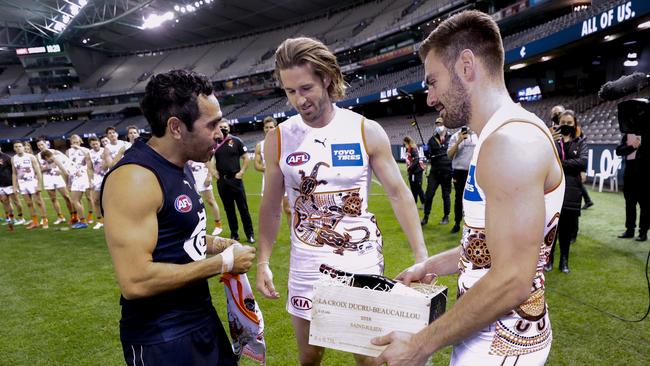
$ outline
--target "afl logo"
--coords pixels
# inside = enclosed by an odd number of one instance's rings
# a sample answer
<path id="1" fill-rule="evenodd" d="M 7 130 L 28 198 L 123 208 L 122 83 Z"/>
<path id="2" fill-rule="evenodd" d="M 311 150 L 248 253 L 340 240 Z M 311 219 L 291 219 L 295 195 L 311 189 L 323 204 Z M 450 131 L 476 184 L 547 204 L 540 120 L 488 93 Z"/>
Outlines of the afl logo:
<path id="1" fill-rule="evenodd" d="M 192 208 L 192 202 L 190 198 L 186 195 L 181 195 L 176 198 L 176 199 L 174 204 L 175 208 L 178 212 L 185 213 L 190 212 Z"/>
<path id="2" fill-rule="evenodd" d="M 309 299 L 305 297 L 299 296 L 295 296 L 291 298 L 291 303 L 293 307 L 299 310 L 308 310 L 312 308 L 312 301 Z"/>
<path id="3" fill-rule="evenodd" d="M 286 163 L 290 166 L 296 166 L 301 165 L 306 163 L 310 160 L 310 156 L 308 153 L 304 152 L 295 152 L 289 155 L 288 155 L 286 159 Z"/>

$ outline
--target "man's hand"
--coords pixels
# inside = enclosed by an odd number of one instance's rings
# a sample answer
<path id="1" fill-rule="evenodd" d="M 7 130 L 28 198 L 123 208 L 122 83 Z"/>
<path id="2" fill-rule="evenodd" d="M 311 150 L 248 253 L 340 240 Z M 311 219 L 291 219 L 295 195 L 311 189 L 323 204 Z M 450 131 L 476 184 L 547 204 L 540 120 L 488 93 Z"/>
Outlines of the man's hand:
<path id="1" fill-rule="evenodd" d="M 211 184 L 212 180 L 209 174 L 208 176 L 204 182 L 204 187 L 208 187 Z"/>
<path id="2" fill-rule="evenodd" d="M 632 145 L 630 145 L 636 149 L 638 149 L 640 147 L 641 143 L 641 139 L 642 138 L 638 137 L 634 139 L 633 138 Z"/>
<path id="3" fill-rule="evenodd" d="M 562 137 L 562 135 L 556 127 L 552 127 L 551 126 L 550 131 L 552 135 L 553 140 L 557 141 L 561 139 Z"/>
<path id="4" fill-rule="evenodd" d="M 271 299 L 279 299 L 279 293 L 275 289 L 273 282 L 273 276 L 268 264 L 269 263 L 260 263 L 258 266 L 257 278 L 256 279 L 258 292 L 259 291 L 262 293 L 264 297 Z"/>
<path id="5" fill-rule="evenodd" d="M 372 338 L 371 343 L 378 346 L 388 346 L 374 361 L 374 366 L 380 366 L 386 364 L 390 366 L 424 366 L 429 355 L 419 353 L 424 349 L 414 342 L 412 333 L 402 332 L 392 332 L 383 336 Z"/>
<path id="6" fill-rule="evenodd" d="M 420 282 L 429 283 L 437 276 L 432 273 L 427 273 L 426 266 L 426 261 L 422 261 L 411 266 L 400 273 L 395 279 L 396 280 L 401 281 L 404 285 L 409 286 L 410 283 L 420 281 Z"/>
<path id="7" fill-rule="evenodd" d="M 236 179 L 242 180 L 243 176 L 244 173 L 241 171 L 240 171 L 236 173 L 235 176 Z"/>
<path id="8" fill-rule="evenodd" d="M 239 274 L 248 272 L 253 262 L 255 256 L 256 248 L 249 246 L 238 245 L 234 245 L 233 252 L 233 258 L 234 258 L 232 270 L 229 272 L 235 274 Z"/>

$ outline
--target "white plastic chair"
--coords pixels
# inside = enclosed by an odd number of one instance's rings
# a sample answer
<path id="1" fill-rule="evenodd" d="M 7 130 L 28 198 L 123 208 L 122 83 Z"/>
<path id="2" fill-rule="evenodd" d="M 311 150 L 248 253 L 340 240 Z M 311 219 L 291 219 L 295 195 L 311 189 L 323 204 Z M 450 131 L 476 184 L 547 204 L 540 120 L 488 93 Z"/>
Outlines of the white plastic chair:
<path id="1" fill-rule="evenodd" d="M 610 191 L 618 192 L 618 171 L 621 165 L 622 161 L 620 157 L 616 156 L 613 160 L 612 164 L 609 165 L 609 170 L 600 172 L 595 174 L 592 183 L 592 189 L 595 187 L 596 181 L 599 181 L 599 192 L 603 192 L 602 191 L 604 183 L 608 178 L 610 181 Z"/>

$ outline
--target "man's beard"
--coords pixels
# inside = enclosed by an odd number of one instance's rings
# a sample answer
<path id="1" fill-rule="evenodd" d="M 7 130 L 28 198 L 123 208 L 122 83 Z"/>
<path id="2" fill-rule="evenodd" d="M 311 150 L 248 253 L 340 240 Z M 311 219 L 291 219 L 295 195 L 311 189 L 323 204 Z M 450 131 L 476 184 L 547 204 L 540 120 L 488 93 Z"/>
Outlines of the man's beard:
<path id="1" fill-rule="evenodd" d="M 449 107 L 445 106 L 445 115 L 443 121 L 444 126 L 451 129 L 459 128 L 468 124 L 471 117 L 471 111 L 469 99 L 469 96 L 460 79 L 456 73 L 452 71 L 452 75 L 451 85 L 448 92 L 446 93 L 445 98 L 448 101 L 455 101 Z"/>

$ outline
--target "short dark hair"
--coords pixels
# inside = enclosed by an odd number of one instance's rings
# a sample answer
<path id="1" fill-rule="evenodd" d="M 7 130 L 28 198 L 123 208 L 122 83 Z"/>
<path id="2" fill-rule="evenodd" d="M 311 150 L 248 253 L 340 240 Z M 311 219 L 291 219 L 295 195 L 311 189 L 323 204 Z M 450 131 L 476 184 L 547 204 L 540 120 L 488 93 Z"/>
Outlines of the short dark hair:
<path id="1" fill-rule="evenodd" d="M 194 122 L 198 119 L 200 115 L 197 98 L 199 94 L 210 96 L 213 92 L 213 87 L 206 77 L 196 73 L 183 70 L 172 70 L 172 71 L 155 75 L 151 77 L 146 87 L 144 96 L 140 104 L 142 111 L 150 126 L 154 136 L 159 137 L 164 136 L 168 119 L 172 117 L 178 117 L 186 126 L 188 131 L 192 131 Z"/>
<path id="2" fill-rule="evenodd" d="M 99 142 L 99 138 L 96 137 L 96 136 L 92 136 L 88 138 L 88 141 L 89 143 L 95 141 Z"/>
<path id="3" fill-rule="evenodd" d="M 112 131 L 117 132 L 116 128 L 114 126 L 110 126 L 105 129 L 105 134 L 108 134 L 109 131 Z"/>
<path id="4" fill-rule="evenodd" d="M 482 12 L 474 10 L 467 10 L 454 15 L 442 22 L 421 44 L 418 53 L 423 63 L 430 51 L 434 50 L 442 59 L 447 69 L 453 70 L 453 66 L 461 52 L 467 48 L 482 60 L 490 75 L 503 75 L 504 61 L 504 51 L 502 39 L 498 26 L 491 16 Z"/>

